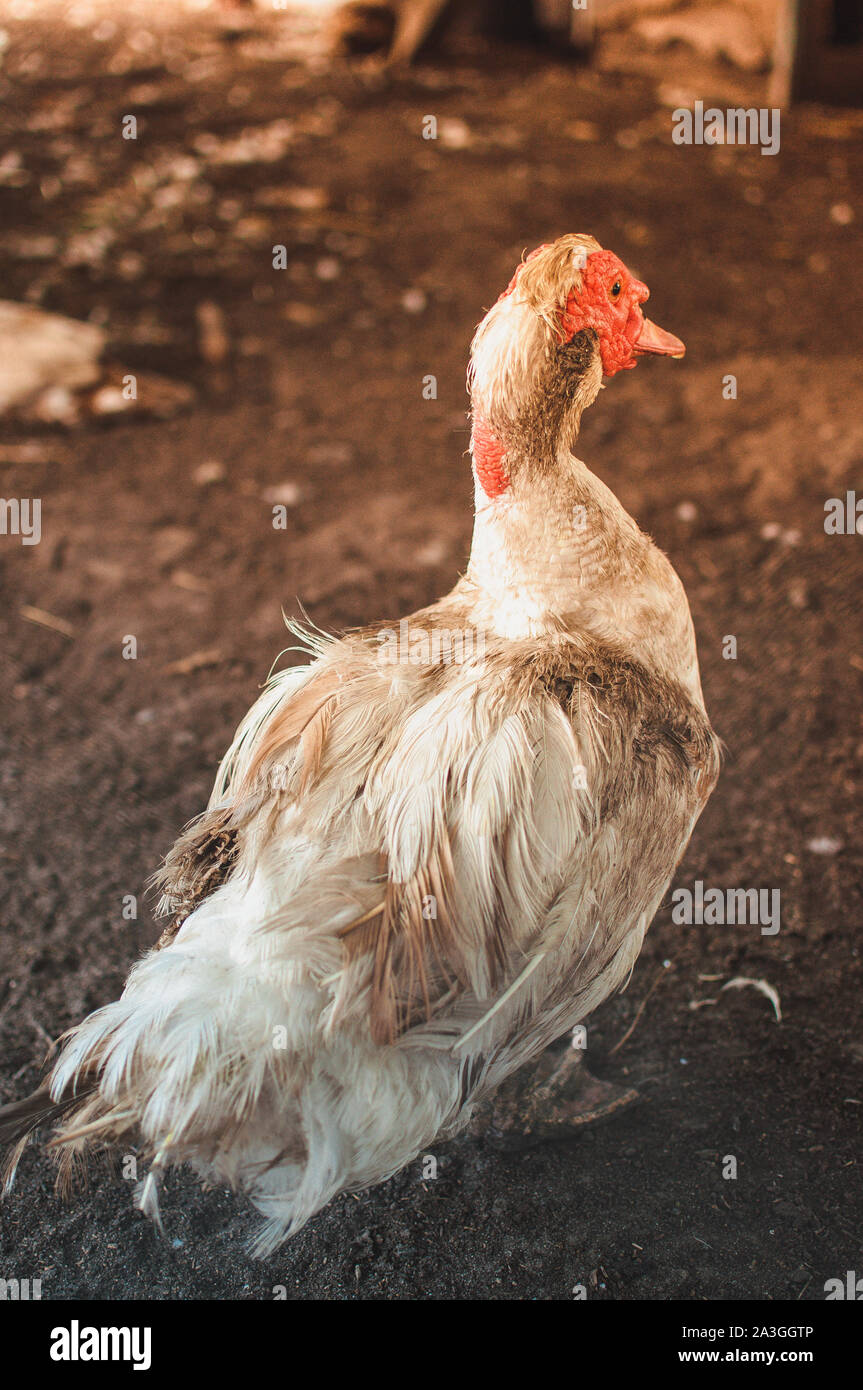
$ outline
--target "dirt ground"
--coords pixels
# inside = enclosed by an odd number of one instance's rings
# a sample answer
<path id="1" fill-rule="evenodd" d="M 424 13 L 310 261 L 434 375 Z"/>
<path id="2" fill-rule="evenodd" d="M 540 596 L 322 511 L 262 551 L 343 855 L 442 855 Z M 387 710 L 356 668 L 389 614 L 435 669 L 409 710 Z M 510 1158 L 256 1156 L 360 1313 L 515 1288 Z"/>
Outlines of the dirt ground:
<path id="1" fill-rule="evenodd" d="M 6 425 L 0 492 L 42 499 L 42 544 L 0 536 L 3 725 L 0 755 L 0 1100 L 31 1089 L 48 1040 L 117 993 L 130 966 L 157 934 L 144 884 L 184 823 L 204 805 L 219 756 L 287 638 L 281 608 L 330 630 L 410 612 L 447 590 L 466 563 L 472 518 L 464 373 L 471 332 L 525 249 L 570 229 L 591 231 L 650 283 L 655 319 L 688 343 L 685 363 L 647 362 L 615 379 L 585 419 L 579 452 L 669 554 L 690 594 L 709 712 L 729 751 L 724 773 L 674 882 L 781 890 L 781 930 L 673 924 L 669 902 L 658 914 L 628 992 L 604 1006 L 590 1034 L 594 1070 L 639 1088 L 641 1103 L 571 1142 L 506 1157 L 476 1138 L 440 1147 L 438 1178 L 424 1181 L 419 1161 L 376 1190 L 339 1198 L 276 1256 L 256 1264 L 243 1251 L 257 1218 L 243 1200 L 175 1175 L 163 1196 L 164 1238 L 133 1208 L 129 1183 L 96 1168 L 88 1191 L 62 1205 L 44 1148 L 31 1147 L 0 1217 L 0 1277 L 42 1278 L 43 1298 L 266 1299 L 281 1284 L 291 1299 L 566 1299 L 583 1283 L 592 1299 L 823 1299 L 825 1280 L 861 1267 L 860 1129 L 863 1112 L 860 796 L 863 536 L 824 534 L 824 501 L 863 487 L 863 380 L 860 373 L 863 127 L 853 114 L 808 107 L 785 116 L 776 158 L 751 148 L 675 146 L 653 59 L 636 54 L 627 73 L 590 72 L 548 52 L 505 46 L 433 56 L 396 79 L 308 63 L 281 16 L 259 13 L 246 36 L 226 36 L 213 15 L 128 5 L 126 20 L 69 26 L 47 5 L 40 19 L 5 17 L 2 132 L 0 205 L 3 295 L 106 325 L 116 371 L 154 373 L 193 388 L 194 401 L 169 417 L 86 418 L 75 429 Z M 221 306 L 229 349 L 200 345 L 200 304 Z M 696 74 L 691 96 L 725 95 L 738 79 L 724 70 Z M 781 1023 L 762 992 L 720 988 L 740 975 L 769 982 L 781 999 Z M 64 632 L 28 620 L 26 605 L 62 621 Z M 138 114 L 137 141 L 118 135 L 127 113 Z M 287 246 L 287 270 L 272 269 L 272 245 Z M 288 529 L 273 529 L 272 506 L 288 506 Z M 426 115 L 438 117 L 438 140 L 421 138 Z M 138 660 L 122 659 L 125 636 L 137 636 Z M 128 894 L 140 901 L 138 921 L 123 920 Z M 426 375 L 437 377 L 437 400 L 422 397 Z M 737 399 L 722 398 L 726 375 L 737 377 Z"/>

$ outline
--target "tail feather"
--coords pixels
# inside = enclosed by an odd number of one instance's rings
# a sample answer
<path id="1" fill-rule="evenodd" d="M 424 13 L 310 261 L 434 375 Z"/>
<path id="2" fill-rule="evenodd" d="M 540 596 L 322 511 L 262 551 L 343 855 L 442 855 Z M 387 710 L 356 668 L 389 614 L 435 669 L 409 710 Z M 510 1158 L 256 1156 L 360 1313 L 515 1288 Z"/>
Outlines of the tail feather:
<path id="1" fill-rule="evenodd" d="M 0 1145 L 7 1145 L 27 1136 L 35 1129 L 52 1122 L 85 1096 L 90 1091 L 80 1092 L 57 1100 L 53 1099 L 48 1086 L 42 1086 L 25 1099 L 0 1107 Z"/>
<path id="2" fill-rule="evenodd" d="M 25 1099 L 0 1107 L 0 1147 L 13 1146 L 3 1169 L 3 1185 L 5 1191 L 9 1191 L 13 1183 L 18 1164 L 31 1134 L 38 1128 L 51 1124 L 87 1098 L 96 1087 L 89 1086 L 55 1100 L 52 1096 L 49 1087 L 45 1085 L 40 1087 Z"/>

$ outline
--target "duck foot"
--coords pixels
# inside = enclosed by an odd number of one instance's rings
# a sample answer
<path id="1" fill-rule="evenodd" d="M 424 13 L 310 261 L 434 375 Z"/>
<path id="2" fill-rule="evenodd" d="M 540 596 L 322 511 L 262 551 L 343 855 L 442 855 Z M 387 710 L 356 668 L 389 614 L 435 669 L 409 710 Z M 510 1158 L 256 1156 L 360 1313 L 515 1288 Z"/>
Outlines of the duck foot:
<path id="1" fill-rule="evenodd" d="M 507 1079 L 478 1113 L 471 1129 L 502 1149 L 520 1149 L 551 1141 L 570 1138 L 582 1127 L 602 1120 L 624 1109 L 639 1098 L 638 1090 L 599 1080 L 589 1071 L 584 1059 L 584 1053 L 569 1046 L 564 1052 L 546 1050 L 533 1070 L 524 1070 Z"/>

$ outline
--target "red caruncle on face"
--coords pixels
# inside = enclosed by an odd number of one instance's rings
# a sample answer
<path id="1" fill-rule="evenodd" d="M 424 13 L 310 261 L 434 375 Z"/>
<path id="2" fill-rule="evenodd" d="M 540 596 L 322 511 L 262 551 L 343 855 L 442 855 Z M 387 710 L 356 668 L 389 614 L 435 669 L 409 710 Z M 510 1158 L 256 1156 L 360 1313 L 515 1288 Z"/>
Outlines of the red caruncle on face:
<path id="1" fill-rule="evenodd" d="M 645 320 L 640 305 L 648 299 L 649 291 L 646 285 L 635 279 L 618 257 L 607 249 L 589 254 L 581 271 L 582 289 L 571 291 L 561 318 L 561 329 L 564 341 L 570 341 L 575 334 L 585 328 L 592 328 L 597 332 L 603 371 L 607 377 L 636 365 L 635 348 Z"/>

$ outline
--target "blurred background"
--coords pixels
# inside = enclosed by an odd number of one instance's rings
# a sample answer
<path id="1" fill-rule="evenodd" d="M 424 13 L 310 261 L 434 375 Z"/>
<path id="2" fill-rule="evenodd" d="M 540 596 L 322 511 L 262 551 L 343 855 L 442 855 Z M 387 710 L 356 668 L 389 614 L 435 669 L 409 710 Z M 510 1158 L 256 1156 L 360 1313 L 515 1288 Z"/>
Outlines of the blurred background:
<path id="1" fill-rule="evenodd" d="M 0 1057 L 0 1100 L 27 1092 L 52 1037 L 118 992 L 130 964 L 158 935 L 144 885 L 182 825 L 204 805 L 218 759 L 286 638 L 281 609 L 332 630 L 407 613 L 446 592 L 467 563 L 472 506 L 464 377 L 471 332 L 526 250 L 567 231 L 589 231 L 650 285 L 654 318 L 688 344 L 684 363 L 647 362 L 615 379 L 585 418 L 578 451 L 673 559 L 694 609 L 707 705 L 730 755 L 675 882 L 780 889 L 782 928 L 673 926 L 667 904 L 653 926 L 629 991 L 603 1008 L 590 1034 L 597 1071 L 638 1087 L 643 1103 L 573 1143 L 504 1158 L 475 1139 L 440 1147 L 438 1179 L 423 1181 L 419 1163 L 368 1195 L 342 1197 L 263 1267 L 241 1250 L 254 1221 L 241 1201 L 174 1177 L 164 1195 L 166 1241 L 132 1208 L 129 1184 L 101 1173 L 69 1207 L 52 1198 L 50 1160 L 34 1149 L 0 1218 L 0 1275 L 40 1278 L 46 1297 L 267 1298 L 278 1283 L 296 1298 L 568 1298 L 578 1282 L 595 1298 L 823 1298 L 825 1281 L 859 1265 L 861 1105 L 861 547 L 853 510 L 863 491 L 861 192 L 863 185 L 863 11 L 855 0 L 610 0 L 580 9 L 554 3 L 233 4 L 202 0 L 2 0 L 0 10 L 0 494 L 41 503 L 39 544 L 0 533 Z M 747 144 L 675 144 L 674 113 L 697 104 L 782 112 L 778 153 Z M 782 1016 L 758 988 L 719 992 L 740 975 L 776 990 Z M 852 518 L 843 535 L 824 530 L 830 498 Z M 726 1154 L 739 1158 L 738 1180 L 721 1177 Z"/>

